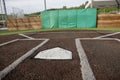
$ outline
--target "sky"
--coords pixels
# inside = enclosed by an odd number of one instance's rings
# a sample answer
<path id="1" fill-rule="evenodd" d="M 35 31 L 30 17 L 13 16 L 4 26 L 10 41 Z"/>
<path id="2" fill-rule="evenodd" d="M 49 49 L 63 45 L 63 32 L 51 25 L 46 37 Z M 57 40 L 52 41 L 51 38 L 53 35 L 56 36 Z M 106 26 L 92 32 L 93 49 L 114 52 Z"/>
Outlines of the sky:
<path id="1" fill-rule="evenodd" d="M 17 11 L 22 11 L 23 9 L 24 13 L 28 13 L 37 12 L 45 10 L 44 5 L 44 0 L 5 0 L 6 2 L 7 12 L 10 13 Z M 47 8 L 47 9 L 56 8 L 62 8 L 63 6 L 72 7 L 79 6 L 87 1 L 88 0 L 46 0 L 47 4 L 46 2 Z"/>

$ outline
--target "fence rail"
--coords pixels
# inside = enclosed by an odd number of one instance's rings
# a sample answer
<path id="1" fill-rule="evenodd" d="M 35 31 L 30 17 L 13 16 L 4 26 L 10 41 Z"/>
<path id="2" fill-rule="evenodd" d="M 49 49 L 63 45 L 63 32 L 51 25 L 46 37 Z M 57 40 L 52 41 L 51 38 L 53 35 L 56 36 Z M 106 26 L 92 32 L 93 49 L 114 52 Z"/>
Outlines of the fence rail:
<path id="1" fill-rule="evenodd" d="M 100 14 L 99 16 L 98 14 L 97 27 L 100 28 L 120 28 L 120 14 Z"/>
<path id="2" fill-rule="evenodd" d="M 30 18 L 9 18 L 8 21 L 8 30 L 23 30 L 36 29 L 41 29 L 41 21 L 40 17 L 32 17 Z"/>
<path id="3" fill-rule="evenodd" d="M 39 17 L 32 17 L 28 18 L 9 18 L 8 21 L 8 29 L 11 30 L 22 30 L 37 29 L 41 29 L 42 28 L 41 23 L 41 18 Z M 97 20 L 97 28 L 120 28 L 120 14 L 99 14 Z"/>

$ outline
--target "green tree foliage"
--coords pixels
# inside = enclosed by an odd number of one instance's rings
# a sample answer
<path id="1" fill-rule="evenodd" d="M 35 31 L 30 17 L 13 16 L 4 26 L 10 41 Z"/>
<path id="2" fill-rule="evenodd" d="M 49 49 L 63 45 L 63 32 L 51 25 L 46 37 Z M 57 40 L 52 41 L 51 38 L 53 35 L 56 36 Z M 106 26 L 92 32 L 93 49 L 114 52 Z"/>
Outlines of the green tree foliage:
<path id="1" fill-rule="evenodd" d="M 98 10 L 98 14 L 103 13 L 114 13 L 119 10 L 118 8 L 114 7 L 110 8 L 99 8 Z"/>
<path id="2" fill-rule="evenodd" d="M 60 10 L 64 9 L 65 10 L 78 9 L 84 9 L 85 7 L 88 3 L 88 2 L 87 0 L 84 4 L 80 5 L 81 6 L 67 8 L 67 6 L 63 6 L 63 8 L 58 8 L 60 9 L 56 8 L 52 9 L 48 9 L 47 11 L 54 10 Z M 118 11 L 118 8 L 112 7 L 114 8 L 99 8 L 98 10 L 98 14 L 103 13 L 112 13 L 112 11 L 115 12 L 113 11 Z M 41 12 L 37 12 L 35 13 L 29 14 L 25 14 L 26 18 L 27 17 L 39 16 Z"/>
<path id="3" fill-rule="evenodd" d="M 80 6 L 67 8 L 66 6 L 62 6 L 64 7 L 60 9 L 68 9 L 66 10 L 73 9 L 84 9 L 88 2 L 87 0 L 84 4 L 80 5 Z"/>
<path id="4" fill-rule="evenodd" d="M 63 9 L 67 9 L 67 7 L 65 6 L 63 6 Z"/>
<path id="5" fill-rule="evenodd" d="M 35 17 L 40 15 L 42 13 L 40 12 L 35 12 L 37 13 L 25 14 L 23 14 L 27 17 Z"/>

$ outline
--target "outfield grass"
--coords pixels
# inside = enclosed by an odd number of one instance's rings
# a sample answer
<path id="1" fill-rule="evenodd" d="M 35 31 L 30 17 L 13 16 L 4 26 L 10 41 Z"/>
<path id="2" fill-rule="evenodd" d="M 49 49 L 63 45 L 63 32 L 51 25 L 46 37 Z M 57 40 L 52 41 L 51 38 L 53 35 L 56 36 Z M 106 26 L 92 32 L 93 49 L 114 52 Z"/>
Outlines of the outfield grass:
<path id="1" fill-rule="evenodd" d="M 6 31 L 0 31 L 0 35 L 9 35 L 14 34 L 27 33 L 39 32 L 48 31 L 55 31 L 59 30 L 57 31 L 62 30 L 98 30 L 111 31 L 120 31 L 120 28 L 86 28 L 82 29 L 78 28 L 71 28 L 73 29 L 69 28 L 71 29 L 46 29 L 32 30 L 22 30 L 10 31 L 4 30 Z"/>

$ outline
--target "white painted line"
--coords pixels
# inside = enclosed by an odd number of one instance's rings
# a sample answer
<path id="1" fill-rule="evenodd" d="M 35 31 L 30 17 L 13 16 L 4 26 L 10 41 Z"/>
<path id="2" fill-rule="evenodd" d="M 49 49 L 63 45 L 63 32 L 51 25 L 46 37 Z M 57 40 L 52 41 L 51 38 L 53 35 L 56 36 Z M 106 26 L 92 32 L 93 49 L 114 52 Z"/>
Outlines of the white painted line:
<path id="1" fill-rule="evenodd" d="M 79 38 L 77 39 L 84 40 L 116 40 L 116 38 Z"/>
<path id="2" fill-rule="evenodd" d="M 80 41 L 80 39 L 76 39 L 75 41 L 77 50 L 80 58 L 80 62 L 82 75 L 83 80 L 96 80 L 91 68 L 86 55 L 84 50 Z"/>
<path id="3" fill-rule="evenodd" d="M 92 39 L 97 39 L 110 36 L 118 34 L 120 34 L 120 32 L 117 32 L 113 33 L 100 36 L 94 38 Z"/>
<path id="4" fill-rule="evenodd" d="M 119 42 L 120 42 L 120 39 L 116 39 L 118 38 L 114 39 Z"/>
<path id="5" fill-rule="evenodd" d="M 23 34 L 19 34 L 19 35 L 29 39 L 36 39 L 32 37 L 30 37 L 28 36 Z"/>
<path id="6" fill-rule="evenodd" d="M 17 67 L 17 65 L 21 63 L 23 61 L 28 57 L 31 55 L 39 48 L 49 41 L 49 39 L 47 39 L 41 43 L 37 46 L 35 47 L 31 50 L 26 53 L 26 54 L 19 58 L 7 67 L 1 71 L 0 72 L 0 80 L 3 78 L 10 72 Z"/>
<path id="7" fill-rule="evenodd" d="M 11 43 L 18 41 L 20 39 L 15 39 L 13 40 L 0 44 L 0 46 L 3 46 L 8 44 Z"/>
<path id="8" fill-rule="evenodd" d="M 112 40 L 110 41 L 114 40 L 120 42 L 120 39 L 114 38 L 78 38 L 76 39 L 83 40 L 110 40 L 108 41 Z"/>
<path id="9" fill-rule="evenodd" d="M 18 39 L 22 41 L 26 40 L 30 41 L 31 40 L 46 40 L 48 38 L 37 38 L 33 39 Z"/>

